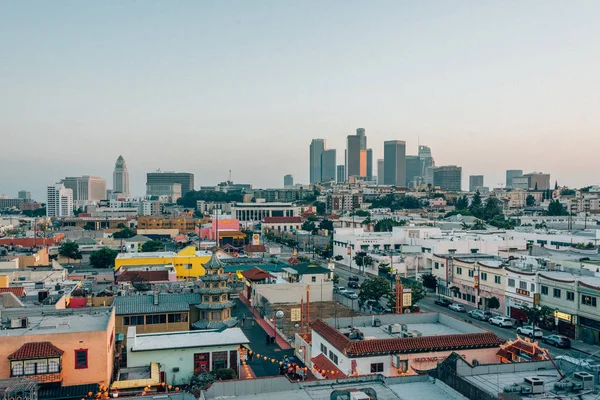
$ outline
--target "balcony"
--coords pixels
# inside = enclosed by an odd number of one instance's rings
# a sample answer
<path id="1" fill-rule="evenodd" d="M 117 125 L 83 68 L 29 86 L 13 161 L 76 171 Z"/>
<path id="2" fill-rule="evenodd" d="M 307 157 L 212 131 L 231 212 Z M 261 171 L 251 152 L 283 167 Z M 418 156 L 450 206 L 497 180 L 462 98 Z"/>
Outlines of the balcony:
<path id="1" fill-rule="evenodd" d="M 33 379 L 41 383 L 61 383 L 63 380 L 63 372 L 62 370 L 56 373 L 39 374 L 33 375 L 28 375 L 25 377 L 32 379 Z"/>

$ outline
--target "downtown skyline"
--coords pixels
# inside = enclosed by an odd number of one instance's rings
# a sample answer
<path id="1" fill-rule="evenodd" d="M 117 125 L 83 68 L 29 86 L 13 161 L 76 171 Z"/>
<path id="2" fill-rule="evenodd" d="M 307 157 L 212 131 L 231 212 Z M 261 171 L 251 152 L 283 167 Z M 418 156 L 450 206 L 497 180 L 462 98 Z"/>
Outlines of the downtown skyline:
<path id="1" fill-rule="evenodd" d="M 600 52 L 589 40 L 600 34 L 595 18 L 600 8 L 594 1 L 567 6 L 560 2 L 500 3 L 377 3 L 373 5 L 349 2 L 290 4 L 264 2 L 259 6 L 182 2 L 176 7 L 154 2 L 152 7 L 112 1 L 100 3 L 51 3 L 5 2 L 0 5 L 0 47 L 5 55 L 0 72 L 0 130 L 5 151 L 0 160 L 0 193 L 15 196 L 20 189 L 30 190 L 34 199 L 44 199 L 46 187 L 65 176 L 103 176 L 111 186 L 114 161 L 121 153 L 127 161 L 133 195 L 145 193 L 145 174 L 156 170 L 193 172 L 197 186 L 226 181 L 230 168 L 235 182 L 248 182 L 258 187 L 281 187 L 282 174 L 272 174 L 274 167 L 294 175 L 295 183 L 308 183 L 307 142 L 316 137 L 326 138 L 328 148 L 337 149 L 337 165 L 342 165 L 346 138 L 358 127 L 365 127 L 374 161 L 383 157 L 384 140 L 405 140 L 408 154 L 417 154 L 418 142 L 432 147 L 438 165 L 461 165 L 464 177 L 484 174 L 486 186 L 495 187 L 505 180 L 506 169 L 547 172 L 562 185 L 577 187 L 598 183 L 594 163 L 596 149 L 600 147 L 598 100 L 600 85 L 595 72 Z M 364 29 L 354 29 L 357 20 Z"/>

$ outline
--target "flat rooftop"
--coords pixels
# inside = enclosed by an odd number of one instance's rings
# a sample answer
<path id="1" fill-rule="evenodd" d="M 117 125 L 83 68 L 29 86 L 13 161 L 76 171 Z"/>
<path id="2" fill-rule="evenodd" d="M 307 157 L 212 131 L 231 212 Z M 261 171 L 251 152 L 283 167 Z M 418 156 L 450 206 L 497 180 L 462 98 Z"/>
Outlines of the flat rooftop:
<path id="1" fill-rule="evenodd" d="M 58 310 L 51 306 L 46 307 L 5 309 L 1 311 L 3 319 L 6 317 L 10 320 L 26 317 L 28 320 L 28 327 L 24 328 L 13 329 L 9 328 L 2 331 L 2 336 L 24 336 L 61 333 L 62 334 L 71 333 L 101 331 L 105 331 L 108 325 L 112 312 L 110 307 L 97 307 L 86 309 L 72 309 Z M 4 323 L 3 327 L 8 327 Z"/>
<path id="2" fill-rule="evenodd" d="M 202 347 L 246 344 L 250 342 L 240 328 L 231 328 L 220 331 L 191 331 L 145 334 L 135 334 L 135 327 L 129 327 L 128 332 L 128 345 L 132 347 L 132 351 L 146 351 L 172 349 Z"/>
<path id="3" fill-rule="evenodd" d="M 407 331 L 416 331 L 425 336 L 434 336 L 456 334 L 461 334 L 462 332 L 439 323 L 427 323 L 423 324 L 406 324 Z M 364 335 L 365 340 L 372 339 L 378 339 L 401 338 L 403 337 L 401 333 L 388 333 L 388 329 L 389 325 L 384 325 L 379 327 L 361 327 L 360 330 Z M 350 328 L 340 328 L 339 331 L 345 334 L 349 334 L 351 330 Z"/>
<path id="4" fill-rule="evenodd" d="M 121 253 L 116 257 L 119 259 L 132 259 L 155 258 L 170 258 L 180 256 L 175 252 L 141 252 L 139 253 Z M 196 251 L 194 256 L 200 257 L 204 256 L 208 257 L 212 256 L 212 252 L 208 251 Z M 190 257 L 186 255 L 183 255 L 179 257 Z"/>

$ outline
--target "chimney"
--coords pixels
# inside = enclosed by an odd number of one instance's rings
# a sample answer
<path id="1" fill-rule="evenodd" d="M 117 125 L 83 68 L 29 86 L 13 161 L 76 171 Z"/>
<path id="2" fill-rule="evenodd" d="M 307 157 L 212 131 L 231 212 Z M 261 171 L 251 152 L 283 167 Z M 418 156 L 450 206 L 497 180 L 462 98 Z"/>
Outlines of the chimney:
<path id="1" fill-rule="evenodd" d="M 154 299 L 153 300 L 154 305 L 158 305 L 159 303 L 159 291 L 157 287 L 155 285 L 154 289 L 153 294 Z"/>

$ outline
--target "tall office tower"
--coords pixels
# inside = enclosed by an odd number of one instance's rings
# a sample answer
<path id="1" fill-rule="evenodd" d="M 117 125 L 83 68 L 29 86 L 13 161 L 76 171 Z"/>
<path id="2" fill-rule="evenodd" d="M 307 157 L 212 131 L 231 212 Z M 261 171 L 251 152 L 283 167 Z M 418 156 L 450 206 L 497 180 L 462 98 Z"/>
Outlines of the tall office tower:
<path id="1" fill-rule="evenodd" d="M 60 183 L 64 184 L 65 188 L 73 190 L 73 199 L 74 203 L 84 204 L 87 203 L 98 202 L 106 198 L 107 191 L 106 190 L 106 180 L 100 177 L 84 175 L 80 177 L 65 177 Z"/>
<path id="2" fill-rule="evenodd" d="M 484 176 L 482 175 L 472 175 L 470 176 L 469 177 L 469 190 L 470 192 L 474 192 L 478 190 L 478 188 L 480 188 L 484 186 Z"/>
<path id="3" fill-rule="evenodd" d="M 422 163 L 421 157 L 412 155 L 408 155 L 406 158 L 406 178 L 407 186 L 411 188 L 417 187 L 424 179 Z"/>
<path id="4" fill-rule="evenodd" d="M 366 146 L 367 140 L 364 128 L 358 128 L 356 135 L 348 135 L 347 139 L 346 158 L 345 162 L 346 178 L 357 177 L 367 178 L 367 150 Z"/>
<path id="5" fill-rule="evenodd" d="M 130 193 L 129 190 L 129 176 L 126 163 L 123 157 L 120 155 L 116 161 L 114 170 L 113 175 L 113 193 L 122 193 L 124 197 L 128 197 Z"/>
<path id="6" fill-rule="evenodd" d="M 377 162 L 377 184 L 379 185 L 383 185 L 384 183 L 384 159 L 378 159 Z"/>
<path id="7" fill-rule="evenodd" d="M 426 172 L 428 167 L 432 167 L 435 166 L 435 162 L 432 156 L 432 155 L 430 147 L 423 145 L 419 145 L 418 150 L 418 155 L 422 162 L 422 169 L 421 176 L 425 177 L 426 179 Z"/>
<path id="8" fill-rule="evenodd" d="M 182 172 L 163 172 L 159 170 L 158 172 L 147 173 L 147 179 L 146 186 L 163 185 L 171 185 L 177 183 L 181 185 L 181 195 L 183 196 L 194 189 L 194 174 L 190 173 Z"/>
<path id="9" fill-rule="evenodd" d="M 433 187 L 434 181 L 434 171 L 436 167 L 434 166 L 430 166 L 432 167 L 426 167 L 425 169 L 424 184 L 427 185 L 432 185 Z"/>
<path id="10" fill-rule="evenodd" d="M 346 181 L 345 176 L 346 176 L 345 171 L 345 165 L 338 165 L 337 168 L 337 183 L 342 183 Z"/>
<path id="11" fill-rule="evenodd" d="M 462 168 L 457 166 L 441 166 L 437 167 L 433 167 L 433 185 L 440 187 L 441 190 L 452 191 L 456 192 L 461 191 Z"/>
<path id="12" fill-rule="evenodd" d="M 402 186 L 406 186 L 406 145 L 404 141 L 396 140 L 384 141 L 384 185 Z"/>
<path id="13" fill-rule="evenodd" d="M 513 188 L 513 178 L 518 177 L 522 177 L 523 175 L 523 170 L 506 170 L 506 187 L 509 188 Z"/>
<path id="14" fill-rule="evenodd" d="M 371 148 L 370 148 L 368 149 L 367 150 L 367 180 L 371 182 L 374 178 L 373 171 L 373 152 Z"/>
<path id="15" fill-rule="evenodd" d="M 327 182 L 336 180 L 336 149 L 329 149 L 323 151 L 321 155 L 321 174 L 319 182 Z"/>
<path id="16" fill-rule="evenodd" d="M 320 183 L 322 171 L 321 170 L 321 158 L 322 154 L 325 149 L 325 139 L 313 139 L 310 146 L 310 152 L 309 156 L 310 160 L 310 184 Z"/>
<path id="17" fill-rule="evenodd" d="M 30 191 L 22 190 L 21 189 L 18 193 L 18 199 L 25 201 L 30 201 L 31 199 L 31 195 Z"/>
<path id="18" fill-rule="evenodd" d="M 73 215 L 73 190 L 65 187 L 61 182 L 47 187 L 47 194 L 46 213 L 47 217 L 68 217 Z"/>
<path id="19" fill-rule="evenodd" d="M 528 185 L 530 190 L 544 190 L 551 189 L 550 182 L 550 174 L 547 174 L 539 172 L 535 172 L 531 173 L 522 175 L 528 179 Z"/>
<path id="20" fill-rule="evenodd" d="M 284 188 L 290 188 L 294 186 L 294 182 L 293 175 L 289 174 L 288 174 L 284 176 Z"/>

